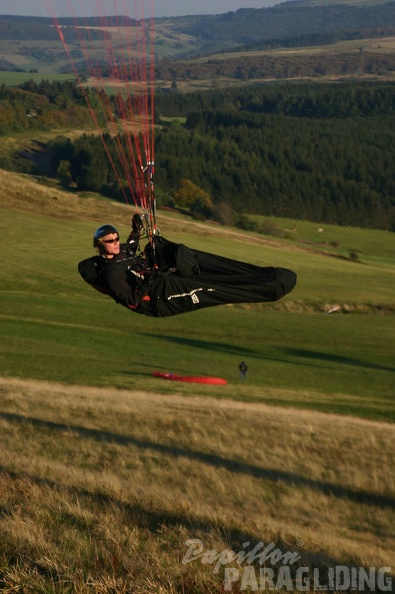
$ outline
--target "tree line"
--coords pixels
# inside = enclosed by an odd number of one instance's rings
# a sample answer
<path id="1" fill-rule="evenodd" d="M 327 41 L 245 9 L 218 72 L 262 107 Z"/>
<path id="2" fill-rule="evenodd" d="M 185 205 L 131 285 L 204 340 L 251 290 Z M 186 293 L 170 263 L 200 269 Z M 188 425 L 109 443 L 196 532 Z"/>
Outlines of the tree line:
<path id="1" fill-rule="evenodd" d="M 174 205 L 178 200 L 193 207 L 196 213 L 221 219 L 225 210 L 227 222 L 240 219 L 247 212 L 346 225 L 395 230 L 395 100 L 394 85 L 390 83 L 372 84 L 276 85 L 186 94 L 157 94 L 156 99 L 155 179 L 159 203 Z M 52 160 L 52 172 L 65 187 L 97 191 L 121 199 L 122 172 L 114 173 L 100 138 L 86 133 L 73 142 L 64 135 L 48 144 L 47 151 Z M 55 108 L 60 113 L 71 106 L 87 111 L 81 106 L 83 99 L 71 83 L 41 84 L 30 83 L 22 89 L 0 89 L 0 122 L 4 121 L 4 109 L 16 103 L 24 106 L 18 117 L 33 105 L 44 112 Z M 95 91 L 91 89 L 93 105 Z M 182 115 L 186 124 L 179 123 Z M 166 124 L 169 117 L 176 119 Z M 113 161 L 118 161 L 114 151 Z"/>
<path id="2" fill-rule="evenodd" d="M 368 26 L 358 29 L 334 31 L 329 32 L 323 31 L 316 33 L 305 33 L 295 36 L 290 36 L 278 38 L 273 38 L 260 42 L 249 44 L 239 48 L 240 52 L 259 50 L 264 50 L 285 48 L 309 47 L 314 46 L 331 45 L 340 41 L 361 40 L 389 37 L 395 36 L 395 25 L 377 26 L 376 27 Z M 235 50 L 228 50 L 231 52 Z"/>
<path id="3" fill-rule="evenodd" d="M 53 19 L 44 17 L 20 17 L 0 15 L 0 40 L 17 41 L 59 41 L 59 34 L 54 24 Z M 104 40 L 110 37 L 110 33 L 96 29 L 85 29 L 89 26 L 100 26 L 97 19 L 83 19 L 83 28 L 76 30 L 75 19 L 70 18 L 68 19 L 58 19 L 59 24 L 63 27 L 63 32 L 69 42 L 77 42 L 82 39 L 85 40 Z"/>
<path id="4" fill-rule="evenodd" d="M 254 86 L 189 93 L 158 93 L 154 101 L 159 116 L 174 117 L 199 117 L 199 112 L 203 111 L 233 114 L 235 118 L 244 117 L 256 113 L 317 118 L 348 118 L 353 116 L 368 117 L 395 114 L 395 84 L 390 82 L 373 83 L 369 82 L 335 84 L 321 83 L 294 83 Z"/>
<path id="5" fill-rule="evenodd" d="M 295 37 L 299 35 L 329 33 L 375 27 L 382 27 L 393 26 L 395 22 L 395 2 L 367 5 L 362 4 L 356 5 L 351 3 L 312 5 L 303 2 L 294 1 L 282 3 L 272 7 L 257 9 L 241 9 L 236 11 L 214 16 L 207 16 L 190 23 L 186 22 L 181 31 L 216 45 L 222 44 L 245 45 L 276 38 Z"/>
<path id="6" fill-rule="evenodd" d="M 165 187 L 176 187 L 182 177 L 186 176 L 210 193 L 215 204 L 226 201 L 237 212 L 251 212 L 357 226 L 395 229 L 395 119 L 395 85 L 390 83 L 336 85 L 324 84 L 274 85 L 173 96 L 157 95 L 156 106 L 161 114 L 169 116 L 184 115 L 187 123 L 182 127 L 176 123 L 157 136 L 157 151 L 166 162 L 166 167 L 158 170 L 158 182 Z"/>
<path id="7" fill-rule="evenodd" d="M 39 83 L 30 80 L 17 87 L 8 87 L 4 84 L 0 86 L 0 136 L 10 133 L 37 129 L 48 130 L 58 127 L 74 127 L 93 128 L 86 104 L 86 96 L 90 102 L 95 108 L 99 104 L 96 92 L 88 89 L 83 93 L 80 87 L 72 81 L 61 82 L 44 80 Z M 100 122 L 104 123 L 103 118 L 99 115 Z"/>
<path id="8" fill-rule="evenodd" d="M 325 76 L 375 75 L 380 76 L 391 74 L 395 69 L 395 56 L 383 50 L 373 52 L 365 51 L 362 41 L 359 52 L 341 52 L 329 50 L 323 54 L 294 53 L 279 55 L 270 55 L 263 53 L 252 56 L 241 52 L 231 57 L 224 56 L 220 58 L 214 58 L 203 61 L 195 60 L 171 62 L 165 59 L 159 62 L 155 70 L 155 79 L 164 81 L 217 79 L 223 77 L 232 78 L 243 81 L 258 80 L 317 78 Z"/>

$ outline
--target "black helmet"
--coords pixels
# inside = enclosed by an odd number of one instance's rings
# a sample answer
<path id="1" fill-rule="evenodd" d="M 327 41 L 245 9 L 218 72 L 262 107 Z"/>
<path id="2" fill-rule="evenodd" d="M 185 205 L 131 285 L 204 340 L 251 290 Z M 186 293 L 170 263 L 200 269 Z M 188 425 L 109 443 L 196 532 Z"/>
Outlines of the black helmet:
<path id="1" fill-rule="evenodd" d="M 119 235 L 117 230 L 114 226 L 107 224 L 105 224 L 98 228 L 95 232 L 93 238 L 93 247 L 97 248 L 100 244 L 100 239 L 109 234 L 115 234 Z"/>

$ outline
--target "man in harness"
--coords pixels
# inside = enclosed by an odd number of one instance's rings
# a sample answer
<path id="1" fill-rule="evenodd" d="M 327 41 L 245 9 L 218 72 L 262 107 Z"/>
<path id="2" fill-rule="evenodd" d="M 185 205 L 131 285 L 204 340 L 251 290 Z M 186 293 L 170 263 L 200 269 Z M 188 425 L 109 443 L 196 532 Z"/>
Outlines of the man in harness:
<path id="1" fill-rule="evenodd" d="M 154 246 L 149 243 L 141 254 L 137 254 L 139 235 L 142 224 L 139 215 L 134 215 L 132 222 L 132 231 L 126 243 L 120 243 L 119 234 L 114 226 L 106 224 L 98 228 L 94 234 L 93 243 L 98 255 L 80 262 L 78 268 L 83 279 L 99 291 L 107 294 L 118 303 L 134 312 L 155 317 L 167 317 L 218 305 L 237 303 L 254 303 L 275 301 L 292 291 L 296 283 L 296 274 L 287 268 L 261 267 L 200 251 L 191 249 L 182 244 L 176 244 L 159 236 L 153 238 Z"/>

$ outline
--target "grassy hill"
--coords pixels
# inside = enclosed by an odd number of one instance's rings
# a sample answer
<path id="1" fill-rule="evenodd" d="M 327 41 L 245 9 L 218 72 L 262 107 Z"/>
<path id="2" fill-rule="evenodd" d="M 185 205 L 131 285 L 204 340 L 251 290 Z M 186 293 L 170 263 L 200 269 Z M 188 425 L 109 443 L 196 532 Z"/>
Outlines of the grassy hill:
<path id="1" fill-rule="evenodd" d="M 159 321 L 131 314 L 94 291 L 79 278 L 76 263 L 93 253 L 91 239 L 96 227 L 107 221 L 117 225 L 122 235 L 126 235 L 132 210 L 128 206 L 84 194 L 80 196 L 40 185 L 38 181 L 2 171 L 1 175 L 3 212 L 1 226 L 5 235 L 27 245 L 31 257 L 21 259 L 16 274 L 13 259 L 6 259 L 2 269 L 1 309 L 4 357 L 2 361 L 2 373 L 11 376 L 142 389 L 196 391 L 194 387 L 167 386 L 150 376 L 153 371 L 160 370 L 183 374 L 222 375 L 230 382 L 225 389 L 212 392 L 218 396 L 282 403 L 328 411 L 349 413 L 388 420 L 393 411 L 393 362 L 391 346 L 394 332 L 395 250 L 393 234 L 372 230 L 349 229 L 298 222 L 297 231 L 293 231 L 296 221 L 282 220 L 270 221 L 276 227 L 283 225 L 287 239 L 264 236 L 160 213 L 159 224 L 165 237 L 208 251 L 259 264 L 286 266 L 298 272 L 298 285 L 294 292 L 279 303 L 256 306 L 229 306 Z M 251 370 L 248 389 L 240 392 L 237 368 L 242 359 L 248 359 Z M 336 314 L 325 314 L 335 306 L 340 307 Z M 300 391 L 300 398 L 294 398 L 293 390 Z M 108 344 L 120 345 L 108 352 Z"/>
<path id="2" fill-rule="evenodd" d="M 290 553 L 297 559 L 287 566 L 292 581 L 300 567 L 306 580 L 312 567 L 320 572 L 319 585 L 327 585 L 328 567 L 390 567 L 393 558 L 394 488 L 391 478 L 394 425 L 259 404 L 214 400 L 205 396 L 160 394 L 144 391 L 118 390 L 112 386 L 97 388 L 2 378 L 0 384 L 2 394 L 0 448 L 1 455 L 0 584 L 3 592 L 141 594 L 221 594 L 226 591 L 253 593 L 251 571 L 259 582 L 259 564 L 229 562 L 215 571 L 218 555 L 227 551 L 250 553 L 256 546 L 277 554 L 265 562 L 280 593 L 292 591 L 278 578 L 284 554 Z M 212 551 L 210 556 L 185 559 L 192 538 L 201 541 L 201 554 Z M 235 580 L 224 590 L 228 569 Z M 318 588 L 311 575 L 311 591 Z M 376 577 L 370 591 L 375 591 Z"/>
<path id="3" fill-rule="evenodd" d="M 0 589 L 5 592 L 55 593 L 221 594 L 227 585 L 235 592 L 254 592 L 251 570 L 259 581 L 259 561 L 248 571 L 233 560 L 217 572 L 209 557 L 186 561 L 189 539 L 200 539 L 204 551 L 251 551 L 258 543 L 272 544 L 282 556 L 265 561 L 280 592 L 289 591 L 280 579 L 283 554 L 296 554 L 288 575 L 294 580 L 298 568 L 319 569 L 321 586 L 327 583 L 329 567 L 390 567 L 394 554 L 393 426 L 395 245 L 393 233 L 330 227 L 279 219 L 268 222 L 286 232 L 283 238 L 257 235 L 159 212 L 159 223 L 164 237 L 252 262 L 288 266 L 298 272 L 298 287 L 279 304 L 217 308 L 160 321 L 129 313 L 89 287 L 78 277 L 76 262 L 92 253 L 91 237 L 96 226 L 111 220 L 126 235 L 133 209 L 92 195 L 67 193 L 42 185 L 41 180 L 0 171 L 1 232 L 6 246 L 0 276 L 0 392 L 0 494 Z M 154 370 L 226 377 L 227 386 L 180 385 L 151 377 Z M 240 385 L 237 366 L 244 358 L 250 366 L 248 382 Z M 341 307 L 335 314 L 324 313 L 336 305 Z M 348 257 L 351 250 L 359 255 L 356 261 Z"/>

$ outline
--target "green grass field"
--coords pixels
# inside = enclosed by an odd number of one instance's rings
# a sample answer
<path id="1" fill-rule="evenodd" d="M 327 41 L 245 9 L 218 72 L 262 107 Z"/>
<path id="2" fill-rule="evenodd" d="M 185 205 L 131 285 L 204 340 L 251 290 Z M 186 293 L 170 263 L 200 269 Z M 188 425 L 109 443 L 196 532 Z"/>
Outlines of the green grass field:
<path id="1" fill-rule="evenodd" d="M 52 380 L 76 384 L 208 394 L 221 397 L 294 406 L 388 420 L 393 419 L 394 369 L 393 345 L 395 337 L 394 316 L 379 313 L 393 310 L 395 303 L 395 244 L 393 234 L 378 231 L 325 227 L 325 235 L 340 246 L 323 253 L 322 238 L 315 239 L 316 224 L 298 223 L 298 238 L 276 240 L 251 234 L 228 236 L 202 225 L 189 225 L 169 218 L 159 221 L 165 236 L 201 249 L 256 263 L 286 266 L 298 272 L 298 284 L 293 293 L 277 304 L 217 308 L 163 320 L 156 320 L 132 314 L 93 290 L 80 279 L 76 267 L 78 261 L 92 254 L 91 235 L 100 222 L 84 220 L 77 221 L 11 209 L 4 209 L 1 223 L 3 234 L 11 240 L 25 238 L 27 254 L 18 263 L 17 272 L 12 258 L 3 262 L 1 277 L 1 373 L 8 376 Z M 215 375 L 228 379 L 227 387 L 190 386 L 162 381 L 151 377 L 156 370 L 186 375 Z M 247 385 L 239 385 L 238 364 L 247 359 L 250 371 Z M 340 248 L 358 250 L 360 262 L 337 257 L 336 253 Z M 341 311 L 330 315 L 324 313 L 336 304 Z M 291 227 L 293 221 L 275 221 L 284 228 Z M 126 236 L 127 226 L 119 227 Z"/>
<path id="2" fill-rule="evenodd" d="M 393 478 L 394 410 L 394 343 L 395 245 L 393 233 L 325 226 L 318 235 L 317 225 L 285 220 L 266 221 L 285 231 L 280 239 L 192 221 L 182 216 L 159 212 L 159 222 L 163 235 L 198 248 L 257 263 L 287 266 L 299 273 L 296 290 L 277 304 L 217 308 L 158 321 L 133 314 L 96 292 L 78 277 L 77 262 L 93 253 L 92 234 L 102 222 L 113 222 L 125 237 L 131 216 L 131 208 L 86 194 L 65 193 L 32 178 L 0 171 L 1 235 L 5 245 L 0 276 L 0 591 L 8 594 L 215 594 L 266 591 L 247 572 L 259 577 L 260 565 L 227 563 L 237 580 L 226 583 L 226 566 L 215 572 L 209 557 L 185 563 L 189 539 L 199 539 L 204 551 L 234 552 L 272 543 L 278 552 L 295 554 L 299 560 L 289 568 L 292 585 L 279 581 L 281 562 L 268 560 L 279 594 L 294 591 L 297 568 L 307 568 L 312 592 L 319 589 L 312 571 L 320 570 L 320 584 L 326 587 L 328 567 L 389 568 L 394 557 L 395 494 Z M 171 382 L 151 377 L 155 370 L 191 375 L 216 375 L 229 380 L 224 387 Z M 249 366 L 248 383 L 239 383 L 237 365 L 245 359 Z M 358 263 L 347 257 L 350 250 L 358 252 Z M 386 569 L 386 588 L 395 571 Z M 324 313 L 337 304 L 341 308 L 335 314 Z M 365 591 L 377 592 L 375 579 Z"/>
<path id="3" fill-rule="evenodd" d="M 44 80 L 49 80 L 50 82 L 57 81 L 62 82 L 68 80 L 75 80 L 75 74 L 57 74 L 51 71 L 49 72 L 41 72 L 43 71 L 37 73 L 33 72 L 2 72 L 1 74 L 0 83 L 8 87 L 17 86 L 22 84 L 30 80 L 34 80 L 37 84 Z"/>

